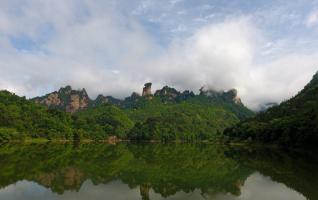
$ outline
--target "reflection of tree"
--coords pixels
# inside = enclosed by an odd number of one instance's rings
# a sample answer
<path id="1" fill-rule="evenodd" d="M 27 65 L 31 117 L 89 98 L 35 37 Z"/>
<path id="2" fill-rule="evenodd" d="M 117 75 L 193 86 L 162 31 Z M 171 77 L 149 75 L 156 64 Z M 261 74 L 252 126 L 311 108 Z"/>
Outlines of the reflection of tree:
<path id="1" fill-rule="evenodd" d="M 318 155 L 316 154 L 312 154 L 311 156 L 306 153 L 296 152 L 283 152 L 276 149 L 266 149 L 241 149 L 237 150 L 231 149 L 227 150 L 225 153 L 228 157 L 234 159 L 244 167 L 253 169 L 258 171 L 263 175 L 271 177 L 271 179 L 277 182 L 284 183 L 288 187 L 293 189 L 302 194 L 309 199 L 318 199 L 318 191 L 316 186 L 318 185 L 318 173 L 317 169 L 318 165 L 318 158 L 312 155 Z"/>
<path id="2" fill-rule="evenodd" d="M 141 184 L 140 187 L 140 195 L 142 196 L 142 200 L 150 200 L 149 194 L 150 190 L 150 185 L 148 184 Z"/>
<path id="3" fill-rule="evenodd" d="M 62 194 L 66 190 L 74 190 L 78 191 L 85 180 L 90 179 L 94 184 L 107 183 L 116 179 L 120 179 L 132 188 L 139 187 L 142 199 L 149 199 L 149 193 L 151 189 L 165 197 L 172 195 L 179 191 L 189 192 L 199 189 L 204 196 L 222 193 L 231 193 L 235 195 L 240 195 L 240 190 L 246 179 L 251 173 L 257 170 L 263 174 L 271 176 L 275 180 L 283 183 L 309 196 L 316 195 L 309 183 L 317 183 L 317 180 L 307 179 L 312 177 L 305 169 L 309 169 L 313 165 L 306 165 L 306 159 L 298 160 L 285 154 L 255 151 L 235 150 L 223 147 L 217 147 L 212 145 L 194 144 L 168 144 L 164 145 L 158 144 L 120 144 L 115 146 L 103 144 L 39 144 L 35 145 L 5 145 L 0 148 L 0 188 L 21 180 L 31 180 L 51 189 L 55 192 Z"/>

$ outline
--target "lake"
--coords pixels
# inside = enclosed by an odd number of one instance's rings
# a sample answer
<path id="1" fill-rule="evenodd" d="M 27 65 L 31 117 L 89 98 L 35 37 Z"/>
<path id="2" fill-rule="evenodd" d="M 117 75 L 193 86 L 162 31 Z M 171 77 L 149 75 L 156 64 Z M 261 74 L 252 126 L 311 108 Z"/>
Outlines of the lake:
<path id="1" fill-rule="evenodd" d="M 87 143 L 61 144 L 48 143 L 44 144 L 4 144 L 0 146 L 0 200 L 80 200 L 98 199 L 123 200 L 152 200 L 163 199 L 198 200 L 202 199 L 225 200 L 302 200 L 307 199 L 314 200 L 318 199 L 318 164 L 317 160 L 303 154 L 292 152 L 288 153 L 277 150 L 260 148 L 236 148 L 210 144 L 142 144 L 120 143 L 115 145 Z"/>

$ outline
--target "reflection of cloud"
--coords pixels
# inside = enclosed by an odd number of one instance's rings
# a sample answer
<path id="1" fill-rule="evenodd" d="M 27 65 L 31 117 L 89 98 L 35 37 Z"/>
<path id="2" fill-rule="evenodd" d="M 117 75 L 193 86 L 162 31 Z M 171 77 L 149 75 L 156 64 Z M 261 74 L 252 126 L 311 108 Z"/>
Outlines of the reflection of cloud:
<path id="1" fill-rule="evenodd" d="M 107 184 L 94 185 L 90 180 L 84 182 L 79 191 L 66 191 L 61 195 L 54 193 L 47 189 L 33 182 L 25 181 L 20 181 L 3 189 L 0 190 L 0 199 L 13 200 L 33 200 L 37 199 L 56 200 L 84 200 L 91 199 L 100 200 L 104 199 L 121 200 L 131 199 L 132 200 L 140 200 L 140 191 L 139 187 L 134 188 L 130 188 L 125 184 L 120 181 L 113 181 Z M 205 199 L 222 200 L 278 200 L 305 200 L 305 197 L 281 183 L 274 182 L 268 177 L 263 176 L 259 173 L 254 173 L 247 178 L 244 184 L 241 188 L 241 196 L 235 196 L 231 194 L 219 194 L 211 196 L 208 194 L 204 194 Z M 199 199 L 203 198 L 200 190 L 195 190 L 188 193 L 182 192 L 178 192 L 175 194 L 164 199 L 184 199 L 182 200 Z M 163 199 L 160 194 L 155 193 L 151 188 L 149 192 L 150 199 L 154 200 Z"/>
<path id="2" fill-rule="evenodd" d="M 244 184 L 244 185 L 241 189 L 241 195 L 237 197 L 230 194 L 220 194 L 207 199 L 220 200 L 275 200 L 306 200 L 306 198 L 302 195 L 284 185 L 285 184 L 275 182 L 268 177 L 266 177 L 256 172 L 248 177 Z"/>

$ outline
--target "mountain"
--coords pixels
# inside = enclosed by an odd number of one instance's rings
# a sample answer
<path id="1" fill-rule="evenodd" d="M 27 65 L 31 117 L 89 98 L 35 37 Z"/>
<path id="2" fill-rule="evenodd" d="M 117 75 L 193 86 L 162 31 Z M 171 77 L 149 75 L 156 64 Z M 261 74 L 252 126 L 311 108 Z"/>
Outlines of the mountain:
<path id="1" fill-rule="evenodd" d="M 241 119 L 245 119 L 254 115 L 254 113 L 245 107 L 241 102 L 237 96 L 236 90 L 231 90 L 228 92 L 218 92 L 210 90 L 207 92 L 201 92 L 198 96 L 189 91 L 180 92 L 173 88 L 166 86 L 152 94 L 151 89 L 151 85 L 147 83 L 147 93 L 141 96 L 136 93 L 125 99 L 122 104 L 124 112 L 135 122 L 135 125 L 128 134 L 128 138 L 136 140 L 161 140 L 165 141 L 170 140 L 203 140 L 212 139 L 220 136 L 224 129 L 238 123 Z M 212 93 L 216 95 L 211 96 Z"/>
<path id="2" fill-rule="evenodd" d="M 67 87 L 63 87 L 58 90 L 41 97 L 36 97 L 31 100 L 34 101 L 34 102 L 45 105 L 50 108 L 54 108 L 66 111 L 67 112 L 73 113 L 82 110 L 86 109 L 89 107 L 94 107 L 98 106 L 102 104 L 110 103 L 116 105 L 120 104 L 120 100 L 117 99 L 110 96 L 106 96 L 100 95 L 94 100 L 90 99 L 85 89 L 84 88 L 80 90 L 73 90 L 71 86 L 65 86 Z"/>
<path id="3" fill-rule="evenodd" d="M 135 92 L 130 96 L 123 100 L 119 100 L 110 96 L 99 95 L 95 100 L 90 99 L 85 89 L 78 90 L 74 90 L 69 86 L 64 87 L 56 91 L 43 96 L 28 100 L 7 91 L 0 91 L 0 141 L 15 140 L 22 140 L 30 138 L 43 138 L 51 140 L 55 139 L 64 140 L 80 140 L 84 139 L 97 140 L 104 140 L 115 137 L 122 139 L 143 140 L 201 140 L 214 139 L 220 136 L 224 129 L 234 125 L 243 119 L 253 116 L 255 114 L 243 105 L 237 95 L 236 90 L 223 91 L 203 90 L 197 95 L 190 91 L 186 91 L 180 92 L 173 88 L 166 86 L 158 90 L 153 94 L 151 90 L 151 83 L 146 83 L 143 89 L 142 96 Z"/>
<path id="4" fill-rule="evenodd" d="M 229 137 L 231 139 L 247 140 L 268 143 L 275 143 L 290 147 L 311 147 L 316 145 L 318 141 L 318 71 L 309 83 L 294 97 L 276 106 L 270 108 L 265 112 L 259 114 L 255 117 L 244 121 L 231 128 L 229 128 L 224 131 L 224 135 Z"/>
<path id="5" fill-rule="evenodd" d="M 95 140 L 107 140 L 109 136 L 115 136 L 119 138 L 127 138 L 127 132 L 132 128 L 134 124 L 121 109 L 113 105 L 107 104 L 102 104 L 97 107 L 86 109 L 72 114 L 56 108 L 69 108 L 69 105 L 64 103 L 70 97 L 66 96 L 66 98 L 63 94 L 80 95 L 80 103 L 85 99 L 85 90 L 80 91 L 79 94 L 72 91 L 69 86 L 61 89 L 58 93 L 51 93 L 54 94 L 60 94 L 53 101 L 50 97 L 51 102 L 60 102 L 56 105 L 50 104 L 49 108 L 45 106 L 26 99 L 7 91 L 0 91 L 0 143 L 6 141 L 31 139 L 39 138 L 51 140 L 80 140 L 84 139 Z"/>

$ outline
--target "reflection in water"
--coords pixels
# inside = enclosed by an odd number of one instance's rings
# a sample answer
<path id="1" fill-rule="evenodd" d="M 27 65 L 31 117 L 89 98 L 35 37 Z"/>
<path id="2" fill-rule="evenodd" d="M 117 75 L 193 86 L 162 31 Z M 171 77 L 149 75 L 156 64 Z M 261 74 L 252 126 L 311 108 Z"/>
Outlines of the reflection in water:
<path id="1" fill-rule="evenodd" d="M 171 144 L 167 145 L 155 144 L 122 144 L 117 145 L 95 144 L 57 144 L 5 145 L 0 147 L 0 199 L 14 200 L 61 199 L 139 199 L 184 199 L 247 200 L 257 199 L 262 200 L 272 199 L 287 200 L 318 199 L 318 194 L 316 189 L 318 174 L 315 170 L 318 166 L 316 160 L 293 154 L 289 155 L 278 151 L 234 149 L 220 146 L 199 144 Z"/>

